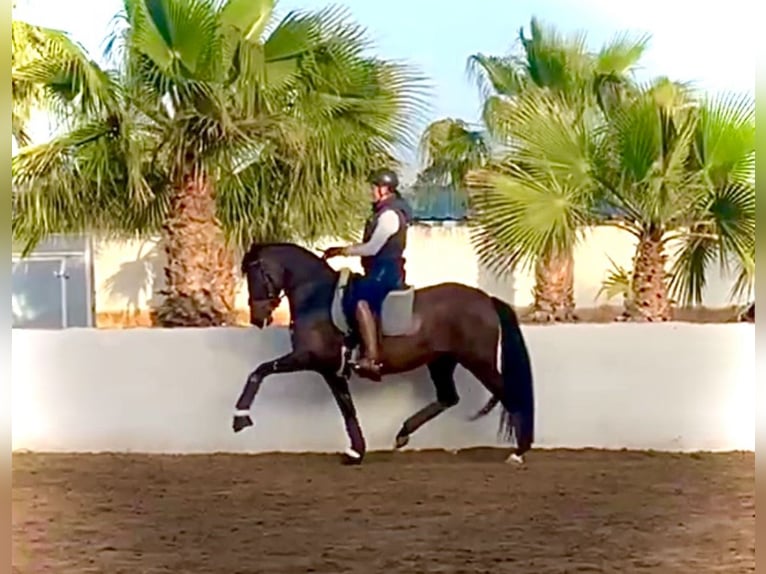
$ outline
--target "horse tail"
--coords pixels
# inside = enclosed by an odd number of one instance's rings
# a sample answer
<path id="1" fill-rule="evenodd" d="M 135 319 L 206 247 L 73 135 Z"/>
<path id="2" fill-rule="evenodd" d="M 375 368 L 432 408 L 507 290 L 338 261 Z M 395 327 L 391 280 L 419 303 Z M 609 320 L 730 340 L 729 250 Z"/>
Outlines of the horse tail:
<path id="1" fill-rule="evenodd" d="M 517 452 L 521 454 L 530 448 L 534 439 L 534 404 L 533 379 L 529 354 L 514 310 L 506 303 L 495 297 L 491 297 L 500 322 L 500 339 L 498 343 L 498 369 L 502 375 L 504 396 L 502 402 L 505 409 L 502 413 L 499 432 L 508 440 L 516 438 Z"/>

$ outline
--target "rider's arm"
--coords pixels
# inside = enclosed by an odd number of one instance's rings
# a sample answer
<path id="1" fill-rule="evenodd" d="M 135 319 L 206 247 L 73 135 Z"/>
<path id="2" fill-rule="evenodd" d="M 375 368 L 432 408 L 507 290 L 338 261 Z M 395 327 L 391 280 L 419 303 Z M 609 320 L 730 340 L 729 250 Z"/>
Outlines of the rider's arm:
<path id="1" fill-rule="evenodd" d="M 345 254 L 351 256 L 359 256 L 366 257 L 375 255 L 383 247 L 387 240 L 399 230 L 400 224 L 400 219 L 398 215 L 394 210 L 388 209 L 382 213 L 370 238 L 367 242 L 349 246 L 344 249 Z"/>

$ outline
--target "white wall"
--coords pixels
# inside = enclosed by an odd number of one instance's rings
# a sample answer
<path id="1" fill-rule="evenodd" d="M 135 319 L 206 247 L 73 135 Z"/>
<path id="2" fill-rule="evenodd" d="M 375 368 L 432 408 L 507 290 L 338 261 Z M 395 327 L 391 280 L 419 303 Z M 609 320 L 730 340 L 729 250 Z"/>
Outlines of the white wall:
<path id="1" fill-rule="evenodd" d="M 454 281 L 481 288 L 518 306 L 532 304 L 533 272 L 520 270 L 513 276 L 497 277 L 480 264 L 471 243 L 469 230 L 465 225 L 433 226 L 418 225 L 411 228 L 408 235 L 407 264 L 408 282 L 419 287 L 447 281 Z M 163 285 L 164 253 L 157 249 L 157 241 L 133 242 L 97 242 L 94 260 L 94 274 L 96 289 L 96 304 L 99 312 L 144 309 Z M 596 301 L 596 297 L 611 265 L 609 258 L 629 269 L 635 250 L 635 239 L 630 234 L 611 227 L 598 227 L 590 230 L 575 252 L 575 303 L 582 308 L 594 307 L 606 303 L 603 299 Z M 731 304 L 728 295 L 734 279 L 712 268 L 704 295 L 704 302 L 709 307 L 723 307 Z M 358 258 L 339 258 L 331 261 L 335 267 L 344 266 L 359 269 Z M 237 306 L 246 309 L 247 293 L 243 282 L 237 298 Z M 327 247 L 329 242 L 322 242 L 318 247 Z M 610 303 L 620 305 L 621 301 L 615 300 Z"/>
<path id="2" fill-rule="evenodd" d="M 266 381 L 252 409 L 257 425 L 235 436 L 230 429 L 232 408 L 248 373 L 260 363 L 290 349 L 286 329 L 166 329 L 111 331 L 69 329 L 62 331 L 13 330 L 12 337 L 13 448 L 47 451 L 144 451 L 148 452 L 283 451 L 342 451 L 347 445 L 342 419 L 328 390 L 319 376 L 308 374 L 274 376 Z M 754 449 L 754 326 L 749 324 L 700 325 L 671 323 L 652 325 L 581 325 L 523 328 L 531 353 L 536 382 L 538 447 L 592 447 L 670 450 Z M 352 390 L 370 449 L 388 449 L 403 420 L 434 397 L 422 370 L 408 376 L 386 379 L 382 384 L 353 380 Z M 497 412 L 476 423 L 465 421 L 488 398 L 485 390 L 461 368 L 457 374 L 462 403 L 413 435 L 412 448 L 496 445 Z"/>

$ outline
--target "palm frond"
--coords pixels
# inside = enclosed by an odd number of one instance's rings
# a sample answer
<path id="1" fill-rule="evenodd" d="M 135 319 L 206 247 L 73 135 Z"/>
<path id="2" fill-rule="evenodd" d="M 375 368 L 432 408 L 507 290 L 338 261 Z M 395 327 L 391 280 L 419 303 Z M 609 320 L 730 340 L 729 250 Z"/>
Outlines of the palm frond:
<path id="1" fill-rule="evenodd" d="M 647 34 L 633 35 L 626 32 L 620 32 L 614 36 L 600 49 L 595 58 L 595 70 L 598 75 L 608 76 L 615 75 L 622 75 L 633 72 L 646 51 L 651 37 Z"/>
<path id="2" fill-rule="evenodd" d="M 528 82 L 524 74 L 523 68 L 516 57 L 503 57 L 493 56 L 477 53 L 469 57 L 466 63 L 466 73 L 470 80 L 475 83 L 483 100 L 494 94 L 513 95 L 519 93 L 524 90 Z"/>
<path id="3" fill-rule="evenodd" d="M 725 185 L 731 182 L 753 182 L 755 175 L 755 106 L 750 96 L 725 93 L 717 96 L 705 97 L 701 103 L 695 143 L 695 151 L 697 164 L 714 185 Z"/>
<path id="4" fill-rule="evenodd" d="M 114 76 L 103 70 L 89 58 L 84 48 L 72 40 L 63 32 L 16 22 L 14 30 L 17 34 L 15 50 L 31 50 L 29 55 L 18 54 L 13 65 L 12 78 L 15 115 L 20 119 L 27 116 L 30 107 L 42 107 L 53 113 L 57 122 L 71 126 L 71 119 L 96 114 L 104 117 L 114 113 L 120 107 L 120 92 Z M 35 39 L 24 42 L 18 35 L 24 35 Z M 22 134 L 23 143 L 28 142 Z"/>
<path id="5" fill-rule="evenodd" d="M 149 2 L 126 2 L 131 29 L 131 47 L 138 52 L 147 56 L 162 74 L 181 85 L 187 80 L 215 80 L 222 71 L 220 65 L 220 52 L 222 41 L 216 4 L 213 0 L 153 0 Z"/>
<path id="6" fill-rule="evenodd" d="M 249 42 L 260 39 L 272 17 L 275 5 L 275 0 L 227 0 L 220 11 L 221 21 L 224 26 L 230 26 L 238 30 L 239 34 L 245 42 Z"/>
<path id="7" fill-rule="evenodd" d="M 684 235 L 684 240 L 674 256 L 674 262 L 670 270 L 669 293 L 673 299 L 685 305 L 694 305 L 702 302 L 710 268 L 717 255 L 717 247 L 714 241 L 706 237 L 691 235 Z"/>
<path id="8" fill-rule="evenodd" d="M 602 282 L 595 299 L 602 297 L 609 301 L 616 297 L 622 297 L 623 302 L 630 300 L 633 292 L 631 271 L 616 263 L 612 258 L 607 255 L 611 266 L 607 273 L 607 277 Z"/>
<path id="9" fill-rule="evenodd" d="M 746 258 L 742 259 L 735 259 L 734 266 L 736 273 L 735 280 L 730 291 L 729 296 L 731 300 L 747 301 L 752 299 L 755 287 L 755 251 L 753 242 L 753 248 Z"/>
<path id="10" fill-rule="evenodd" d="M 704 288 L 712 265 L 717 259 L 719 270 L 726 273 L 732 264 L 738 269 L 738 276 L 730 296 L 735 297 L 749 292 L 753 284 L 755 260 L 755 189 L 753 185 L 733 184 L 713 191 L 709 196 L 701 195 L 697 205 L 689 205 L 689 212 L 698 214 L 698 221 L 680 235 L 681 242 L 671 274 L 670 288 L 675 297 L 687 304 L 698 304 L 702 302 Z"/>
<path id="11" fill-rule="evenodd" d="M 167 208 L 164 191 L 166 186 L 160 174 L 153 174 L 147 166 L 135 166 L 134 162 L 146 161 L 144 150 L 139 148 L 142 138 L 108 122 L 92 122 L 43 144 L 22 149 L 12 161 L 14 191 L 12 228 L 14 239 L 25 243 L 29 251 L 40 239 L 54 233 L 81 233 L 96 232 L 108 236 L 132 237 L 137 234 L 158 232 Z"/>
<path id="12" fill-rule="evenodd" d="M 563 181 L 508 164 L 503 171 L 479 170 L 470 180 L 472 190 L 471 199 L 475 223 L 472 240 L 480 259 L 493 270 L 500 271 L 502 266 L 510 261 L 519 264 L 524 268 L 531 267 L 537 258 L 546 254 L 569 252 L 582 238 L 582 232 L 590 216 L 587 202 L 582 201 L 580 196 L 583 191 Z"/>
<path id="13" fill-rule="evenodd" d="M 591 171 L 591 156 L 594 150 L 597 125 L 589 123 L 589 118 L 570 106 L 564 98 L 558 95 L 535 90 L 529 90 L 517 98 L 513 105 L 506 109 L 506 120 L 514 126 L 511 140 L 508 145 L 512 148 L 509 159 L 518 164 L 522 164 L 578 189 L 595 189 Z"/>
<path id="14" fill-rule="evenodd" d="M 612 114 L 600 153 L 606 159 L 598 165 L 601 181 L 609 187 L 608 192 L 612 202 L 616 204 L 635 221 L 641 221 L 644 227 L 661 228 L 672 222 L 688 221 L 688 205 L 694 202 L 703 186 L 698 173 L 687 169 L 696 127 L 696 116 L 692 109 L 676 109 L 666 100 L 658 100 L 655 92 L 648 90 L 640 93 Z"/>
<path id="15" fill-rule="evenodd" d="M 423 133 L 420 144 L 420 155 L 425 166 L 421 179 L 431 182 L 462 187 L 465 183 L 465 178 L 469 171 L 483 167 L 489 158 L 490 150 L 484 134 L 479 130 L 473 129 L 463 121 L 448 118 L 431 123 Z"/>

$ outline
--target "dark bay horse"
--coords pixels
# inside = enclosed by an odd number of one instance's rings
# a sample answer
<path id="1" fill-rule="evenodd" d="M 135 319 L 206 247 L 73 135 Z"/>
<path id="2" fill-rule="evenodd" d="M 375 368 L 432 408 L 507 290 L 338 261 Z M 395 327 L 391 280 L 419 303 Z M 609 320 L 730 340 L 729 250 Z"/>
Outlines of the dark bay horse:
<path id="1" fill-rule="evenodd" d="M 516 447 L 507 460 L 520 463 L 533 442 L 534 424 L 533 382 L 529 355 L 514 311 L 508 304 L 477 289 L 456 283 L 444 283 L 416 290 L 414 299 L 412 331 L 401 336 L 382 338 L 380 349 L 383 375 L 405 372 L 426 365 L 435 388 L 437 399 L 405 420 L 395 439 L 395 448 L 402 448 L 417 429 L 457 403 L 459 398 L 453 376 L 457 366 L 462 365 L 492 393 L 488 403 L 474 418 L 485 415 L 499 402 L 504 407 L 499 430 L 508 441 L 515 438 Z M 291 319 L 290 332 L 293 351 L 260 365 L 249 375 L 237 402 L 233 420 L 233 431 L 238 432 L 253 424 L 250 409 L 263 380 L 270 375 L 306 371 L 318 372 L 328 385 L 342 414 L 351 446 L 344 455 L 346 463 L 360 463 L 366 451 L 366 446 L 349 389 L 348 372 L 343 370 L 347 339 L 332 320 L 331 306 L 340 275 L 320 257 L 297 245 L 284 244 L 254 244 L 242 259 L 242 270 L 248 284 L 251 323 L 261 329 L 268 324 L 283 295 L 288 298 Z"/>

